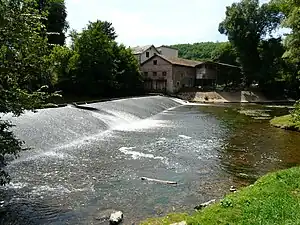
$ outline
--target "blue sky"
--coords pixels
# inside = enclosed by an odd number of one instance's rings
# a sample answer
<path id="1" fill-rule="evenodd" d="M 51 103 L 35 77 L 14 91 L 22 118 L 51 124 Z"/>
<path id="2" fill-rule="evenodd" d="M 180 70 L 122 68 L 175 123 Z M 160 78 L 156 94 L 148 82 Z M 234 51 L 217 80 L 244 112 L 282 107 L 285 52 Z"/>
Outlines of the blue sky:
<path id="1" fill-rule="evenodd" d="M 206 41 L 223 41 L 227 40 L 226 36 L 222 35 L 218 32 L 218 25 L 225 17 L 226 6 L 230 5 L 237 1 L 231 0 L 150 0 L 152 1 L 141 0 L 66 0 L 68 15 L 67 19 L 71 28 L 80 31 L 89 21 L 104 20 L 111 22 L 115 28 L 118 35 L 117 41 L 128 46 L 145 45 L 149 44 L 160 45 L 165 44 L 190 43 Z M 263 0 L 265 3 L 267 0 Z"/>

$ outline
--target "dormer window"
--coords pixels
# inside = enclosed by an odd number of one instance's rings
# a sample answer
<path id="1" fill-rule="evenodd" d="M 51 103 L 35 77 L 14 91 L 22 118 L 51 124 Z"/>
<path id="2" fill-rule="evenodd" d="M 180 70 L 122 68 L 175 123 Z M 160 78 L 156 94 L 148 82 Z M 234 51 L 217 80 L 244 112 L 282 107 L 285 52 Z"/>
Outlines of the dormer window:
<path id="1" fill-rule="evenodd" d="M 149 58 L 150 54 L 149 52 L 146 52 L 146 57 Z"/>

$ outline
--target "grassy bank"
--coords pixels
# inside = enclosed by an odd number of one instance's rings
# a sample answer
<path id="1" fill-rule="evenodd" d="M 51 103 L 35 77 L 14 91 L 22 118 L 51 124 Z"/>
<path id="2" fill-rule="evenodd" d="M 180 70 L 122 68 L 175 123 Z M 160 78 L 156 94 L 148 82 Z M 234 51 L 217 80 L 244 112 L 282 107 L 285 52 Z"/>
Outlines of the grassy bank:
<path id="1" fill-rule="evenodd" d="M 185 220 L 189 224 L 207 225 L 238 224 L 255 224 L 272 225 L 276 224 L 281 225 L 296 224 L 300 224 L 300 168 L 293 168 L 269 174 L 259 179 L 256 183 L 237 192 L 229 195 L 219 202 L 201 211 L 197 212 L 192 215 L 182 214 L 173 214 L 163 218 L 149 219 L 141 223 L 143 225 L 153 225 L 168 224 Z"/>
<path id="2" fill-rule="evenodd" d="M 297 123 L 292 121 L 291 115 L 285 115 L 287 116 L 276 117 L 270 121 L 271 125 L 284 129 L 298 131 L 300 132 L 300 122 Z"/>

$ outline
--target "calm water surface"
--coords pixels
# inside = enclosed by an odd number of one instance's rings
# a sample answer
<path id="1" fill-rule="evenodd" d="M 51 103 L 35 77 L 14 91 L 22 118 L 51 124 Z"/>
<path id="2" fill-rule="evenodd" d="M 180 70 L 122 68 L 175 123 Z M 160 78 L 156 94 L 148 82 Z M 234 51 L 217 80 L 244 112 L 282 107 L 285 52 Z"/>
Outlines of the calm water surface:
<path id="1" fill-rule="evenodd" d="M 1 194 L 7 205 L 1 215 L 0 224 L 108 224 L 94 219 L 107 209 L 123 210 L 125 217 L 124 224 L 132 224 L 149 217 L 161 216 L 173 211 L 190 211 L 198 204 L 214 198 L 221 198 L 228 192 L 231 185 L 239 187 L 252 183 L 260 176 L 268 172 L 300 165 L 300 134 L 271 127 L 268 119 L 274 116 L 286 114 L 289 109 L 270 106 L 248 105 L 220 105 L 208 106 L 175 104 L 158 98 L 142 106 L 133 102 L 116 103 L 112 105 L 100 102 L 93 106 L 100 110 L 87 114 L 83 111 L 77 112 L 65 122 L 62 115 L 74 109 L 68 108 L 46 114 L 50 111 L 37 115 L 28 114 L 17 122 L 16 134 L 27 141 L 30 146 L 37 146 L 30 151 L 22 153 L 19 159 L 12 161 L 8 169 L 13 179 L 11 184 L 1 190 Z M 142 176 L 159 179 L 177 181 L 179 185 L 173 186 L 141 181 Z M 81 119 L 88 125 L 74 126 L 72 121 Z M 35 138 L 30 138 L 28 129 L 32 131 Z M 159 102 L 160 108 L 151 109 Z M 32 122 L 40 120 L 43 126 Z M 92 129 L 97 135 L 89 135 Z M 57 140 L 64 144 L 55 145 Z"/>

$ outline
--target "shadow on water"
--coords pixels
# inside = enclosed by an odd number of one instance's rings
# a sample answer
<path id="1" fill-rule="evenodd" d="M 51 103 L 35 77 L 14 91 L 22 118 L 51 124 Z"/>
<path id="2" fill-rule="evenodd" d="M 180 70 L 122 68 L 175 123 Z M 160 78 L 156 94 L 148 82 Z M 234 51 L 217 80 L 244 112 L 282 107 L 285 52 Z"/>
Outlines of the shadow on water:
<path id="1" fill-rule="evenodd" d="M 14 225 L 26 224 L 27 225 L 50 224 L 61 224 L 63 223 L 59 221 L 64 221 L 63 224 L 74 224 L 78 224 L 79 220 L 75 212 L 71 210 L 66 208 L 62 208 L 61 206 L 54 203 L 45 201 L 41 198 L 42 199 L 31 199 L 27 196 L 21 196 L 18 190 L 6 189 L 1 192 L 0 196 L 2 203 L 0 210 L 0 225 L 8 225 L 6 224 Z M 58 216 L 61 219 L 57 220 Z"/>

